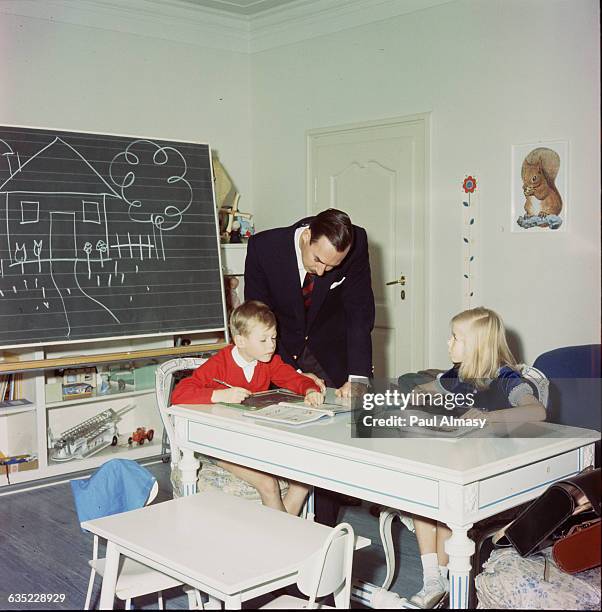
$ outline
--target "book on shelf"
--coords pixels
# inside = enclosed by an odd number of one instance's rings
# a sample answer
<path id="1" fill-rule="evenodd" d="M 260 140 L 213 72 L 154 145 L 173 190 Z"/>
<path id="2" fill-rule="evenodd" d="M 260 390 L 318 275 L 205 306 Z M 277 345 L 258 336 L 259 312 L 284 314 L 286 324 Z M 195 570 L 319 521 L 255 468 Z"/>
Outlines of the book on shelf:
<path id="1" fill-rule="evenodd" d="M 32 403 L 31 401 L 23 398 L 17 399 L 0 401 L 0 415 L 3 410 L 7 410 L 18 407 L 22 406 L 31 405 Z"/>
<path id="2" fill-rule="evenodd" d="M 22 373 L 14 373 L 12 374 L 8 374 L 0 377 L 0 402 L 16 400 L 20 399 L 22 394 Z"/>
<path id="3" fill-rule="evenodd" d="M 280 403 L 269 405 L 256 410 L 243 413 L 243 416 L 289 425 L 300 425 L 316 421 L 326 417 L 331 417 L 341 413 L 348 413 L 352 410 L 350 406 L 335 404 L 324 404 L 319 407 L 312 407 L 303 403 L 281 402 Z"/>
<path id="4" fill-rule="evenodd" d="M 1 402 L 8 398 L 6 397 L 9 388 L 10 382 L 12 375 L 8 374 L 0 377 L 0 402 Z"/>

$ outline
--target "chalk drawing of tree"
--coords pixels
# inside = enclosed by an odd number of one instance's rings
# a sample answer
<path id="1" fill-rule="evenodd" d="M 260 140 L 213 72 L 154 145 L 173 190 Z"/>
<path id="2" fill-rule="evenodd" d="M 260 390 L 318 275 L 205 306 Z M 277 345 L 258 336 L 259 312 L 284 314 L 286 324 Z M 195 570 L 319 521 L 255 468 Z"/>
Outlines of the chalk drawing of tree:
<path id="1" fill-rule="evenodd" d="M 102 240 L 98 240 L 96 244 L 96 250 L 100 255 L 100 259 L 101 265 L 104 269 L 104 263 L 103 256 L 108 250 L 107 244 Z"/>
<path id="2" fill-rule="evenodd" d="M 34 239 L 34 245 L 33 249 L 34 253 L 38 260 L 38 270 L 40 274 L 41 272 L 41 254 L 43 242 L 43 240 L 39 240 L 39 241 Z"/>
<path id="3" fill-rule="evenodd" d="M 15 261 L 21 263 L 21 273 L 24 274 L 24 263 L 27 262 L 27 252 L 25 244 L 19 245 L 19 243 L 16 243 L 14 257 Z"/>
<path id="4" fill-rule="evenodd" d="M 119 188 L 121 197 L 127 203 L 130 219 L 136 222 L 152 224 L 163 231 L 173 230 L 181 224 L 183 215 L 191 205 L 193 196 L 192 187 L 185 177 L 187 173 L 187 164 L 183 155 L 175 148 L 168 146 L 161 146 L 149 140 L 136 140 L 128 145 L 125 150 L 114 157 L 110 165 L 110 176 L 113 183 Z M 162 217 L 162 222 L 157 224 L 156 217 Z"/>
<path id="5" fill-rule="evenodd" d="M 84 245 L 83 249 L 86 254 L 87 259 L 88 275 L 88 279 L 92 278 L 91 277 L 90 255 L 92 253 L 93 247 L 91 243 L 87 241 Z"/>

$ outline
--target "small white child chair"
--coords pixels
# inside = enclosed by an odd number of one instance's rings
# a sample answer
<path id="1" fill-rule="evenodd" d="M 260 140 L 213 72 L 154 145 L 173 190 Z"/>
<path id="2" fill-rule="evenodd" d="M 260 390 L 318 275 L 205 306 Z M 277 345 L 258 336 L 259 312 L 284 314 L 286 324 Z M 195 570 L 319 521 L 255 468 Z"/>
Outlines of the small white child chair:
<path id="1" fill-rule="evenodd" d="M 132 599 L 153 593 L 157 593 L 158 601 L 158 609 L 163 609 L 163 602 L 162 591 L 183 585 L 183 583 L 130 558 L 125 558 L 120 568 L 115 591 L 115 596 L 119 599 L 125 601 L 125 609 L 130 609 Z M 96 574 L 103 578 L 105 567 L 106 559 L 98 557 L 99 549 L 99 537 L 94 535 L 92 560 L 87 561 L 91 569 L 84 610 L 89 610 Z M 198 591 L 191 587 L 184 589 L 188 597 L 189 609 L 202 609 L 203 605 Z M 144 505 L 148 505 L 156 498 L 159 488 L 156 479 Z M 101 466 L 100 471 L 105 466 Z"/>
<path id="2" fill-rule="evenodd" d="M 175 433 L 170 419 L 165 416 L 164 411 L 170 404 L 173 377 L 176 372 L 188 370 L 194 370 L 208 360 L 201 358 L 185 357 L 170 360 L 160 365 L 156 371 L 156 397 L 162 420 L 170 441 L 171 453 L 171 480 L 174 498 L 182 496 L 179 465 L 180 457 L 180 451 L 174 447 L 172 442 L 175 438 Z M 196 487 L 198 492 L 215 490 L 220 491 L 250 500 L 260 502 L 261 498 L 257 490 L 249 484 L 217 465 L 208 457 L 201 455 L 201 466 Z M 288 481 L 280 480 L 281 495 L 287 494 L 288 486 Z M 309 502 L 305 506 L 310 506 Z"/>
<path id="3" fill-rule="evenodd" d="M 299 572 L 297 579 L 297 587 L 304 594 L 309 597 L 309 600 L 283 594 L 265 605 L 260 609 L 332 609 L 332 607 L 317 603 L 316 599 L 332 594 L 337 595 L 337 608 L 350 609 L 351 580 L 354 545 L 354 531 L 349 523 L 341 523 L 334 528 L 327 538 L 321 550 L 308 559 Z"/>

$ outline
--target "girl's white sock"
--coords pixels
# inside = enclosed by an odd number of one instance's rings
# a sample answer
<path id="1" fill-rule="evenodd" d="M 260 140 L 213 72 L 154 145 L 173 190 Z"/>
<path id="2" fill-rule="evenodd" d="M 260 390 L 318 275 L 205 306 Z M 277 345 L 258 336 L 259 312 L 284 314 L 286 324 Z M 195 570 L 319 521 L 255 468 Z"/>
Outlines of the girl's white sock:
<path id="1" fill-rule="evenodd" d="M 425 581 L 430 578 L 436 578 L 440 576 L 437 554 L 435 553 L 429 553 L 427 554 L 421 555 L 421 559 L 423 570 L 423 574 Z"/>
<path id="2" fill-rule="evenodd" d="M 448 567 L 439 565 L 439 570 L 441 577 L 447 580 L 448 578 Z"/>

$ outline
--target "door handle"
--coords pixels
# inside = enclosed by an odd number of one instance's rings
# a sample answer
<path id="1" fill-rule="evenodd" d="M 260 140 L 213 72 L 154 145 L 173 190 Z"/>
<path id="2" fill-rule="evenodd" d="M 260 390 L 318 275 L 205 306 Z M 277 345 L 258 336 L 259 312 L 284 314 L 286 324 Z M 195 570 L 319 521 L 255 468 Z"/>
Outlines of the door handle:
<path id="1" fill-rule="evenodd" d="M 406 278 L 405 275 L 401 275 L 399 278 L 399 279 L 392 281 L 386 283 L 387 286 L 392 285 L 398 284 L 404 286 L 405 286 L 406 282 Z"/>

